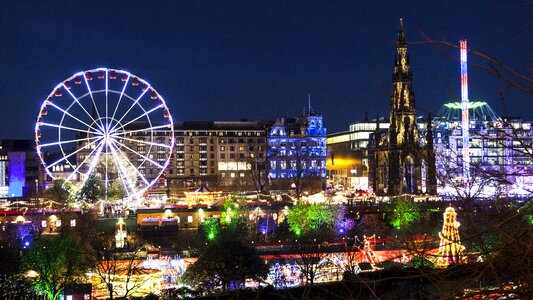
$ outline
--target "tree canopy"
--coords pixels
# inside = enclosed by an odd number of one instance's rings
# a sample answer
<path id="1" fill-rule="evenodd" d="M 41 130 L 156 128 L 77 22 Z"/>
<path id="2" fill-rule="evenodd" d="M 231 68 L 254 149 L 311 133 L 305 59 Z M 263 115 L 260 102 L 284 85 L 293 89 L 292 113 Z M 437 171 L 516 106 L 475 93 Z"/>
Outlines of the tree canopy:
<path id="1" fill-rule="evenodd" d="M 337 212 L 335 208 L 331 206 L 323 204 L 302 204 L 293 206 L 287 217 L 287 221 L 289 225 L 289 230 L 297 235 L 305 234 L 309 232 L 328 227 L 332 227 L 336 220 Z"/>
<path id="2" fill-rule="evenodd" d="M 72 235 L 63 235 L 53 238 L 40 238 L 35 240 L 33 244 L 23 256 L 22 261 L 23 269 L 36 275 L 33 281 L 34 289 L 39 292 L 45 293 L 50 300 L 60 299 L 62 293 L 65 287 L 74 283 L 79 279 L 84 276 L 85 271 L 89 268 L 89 262 L 86 253 L 77 240 Z"/>
<path id="3" fill-rule="evenodd" d="M 248 278 L 257 279 L 261 278 L 266 275 L 267 267 L 263 260 L 257 254 L 254 248 L 244 243 L 241 238 L 229 230 L 224 230 L 213 242 L 208 245 L 200 255 L 197 260 L 186 272 L 183 278 L 185 282 L 196 285 L 216 286 L 221 285 L 224 291 L 231 281 L 243 281 Z"/>
<path id="4" fill-rule="evenodd" d="M 395 229 L 408 228 L 422 219 L 422 215 L 418 207 L 415 202 L 411 199 L 398 199 L 394 206 L 389 222 Z"/>
<path id="5" fill-rule="evenodd" d="M 44 196 L 47 200 L 52 201 L 64 206 L 68 205 L 73 200 L 71 192 L 72 190 L 72 185 L 70 182 L 66 182 L 65 179 L 59 178 L 61 179 L 55 179 L 52 183 L 51 187 L 44 192 Z"/>
<path id="6" fill-rule="evenodd" d="M 93 203 L 103 196 L 104 190 L 101 181 L 95 173 L 91 173 L 83 185 L 78 192 L 77 197 L 88 202 Z"/>

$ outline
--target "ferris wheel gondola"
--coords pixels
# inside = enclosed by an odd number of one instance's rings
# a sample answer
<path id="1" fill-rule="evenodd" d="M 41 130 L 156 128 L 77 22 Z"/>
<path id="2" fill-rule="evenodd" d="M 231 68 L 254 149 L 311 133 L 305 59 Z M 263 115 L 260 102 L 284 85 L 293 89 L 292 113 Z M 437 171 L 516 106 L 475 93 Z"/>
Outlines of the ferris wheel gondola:
<path id="1" fill-rule="evenodd" d="M 120 186 L 128 198 L 139 197 L 150 187 L 155 184 L 168 168 L 174 144 L 173 121 L 165 100 L 149 83 L 137 76 L 122 70 L 102 68 L 78 72 L 56 86 L 41 105 L 35 126 L 35 145 L 38 156 L 47 175 L 53 179 L 64 178 L 66 182 L 74 182 L 81 189 L 90 178 L 96 178 L 104 190 L 105 200 L 112 190 Z"/>

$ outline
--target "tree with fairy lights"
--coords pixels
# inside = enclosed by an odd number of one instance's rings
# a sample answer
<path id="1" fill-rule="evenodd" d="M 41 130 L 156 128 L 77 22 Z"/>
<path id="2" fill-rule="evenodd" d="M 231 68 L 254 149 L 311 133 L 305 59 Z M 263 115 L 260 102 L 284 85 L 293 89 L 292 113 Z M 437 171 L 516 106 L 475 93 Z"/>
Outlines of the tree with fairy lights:
<path id="1" fill-rule="evenodd" d="M 442 231 L 439 234 L 440 240 L 440 244 L 437 259 L 436 266 L 444 268 L 451 264 L 458 263 L 462 260 L 463 254 L 464 246 L 461 245 L 459 233 L 458 229 L 460 224 L 456 219 L 457 215 L 453 207 L 448 207 L 444 214 L 444 222 Z"/>

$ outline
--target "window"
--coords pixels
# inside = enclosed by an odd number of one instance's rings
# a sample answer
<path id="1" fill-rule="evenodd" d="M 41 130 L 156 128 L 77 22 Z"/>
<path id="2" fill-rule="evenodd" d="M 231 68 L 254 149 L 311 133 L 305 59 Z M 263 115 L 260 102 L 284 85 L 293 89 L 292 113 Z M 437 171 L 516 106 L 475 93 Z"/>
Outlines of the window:
<path id="1" fill-rule="evenodd" d="M 235 146 L 230 146 L 230 151 L 235 151 Z"/>
<path id="2" fill-rule="evenodd" d="M 239 146 L 239 151 L 244 151 L 245 149 L 245 147 L 243 146 Z"/>
<path id="3" fill-rule="evenodd" d="M 231 173 L 230 176 L 232 178 L 236 177 L 235 176 L 235 173 Z"/>
<path id="4" fill-rule="evenodd" d="M 76 225 L 76 221 L 77 220 L 74 219 L 70 220 L 70 225 L 71 227 L 75 227 Z"/>
<path id="5" fill-rule="evenodd" d="M 220 156 L 221 159 L 225 159 L 226 158 L 225 153 L 221 153 Z"/>
<path id="6" fill-rule="evenodd" d="M 220 149 L 220 151 L 225 151 L 225 146 L 221 146 Z"/>
<path id="7" fill-rule="evenodd" d="M 239 173 L 239 175 L 242 179 L 243 178 L 245 177 L 245 173 Z"/>
<path id="8" fill-rule="evenodd" d="M 193 221 L 193 216 L 189 216 L 187 217 L 188 223 L 192 223 Z"/>

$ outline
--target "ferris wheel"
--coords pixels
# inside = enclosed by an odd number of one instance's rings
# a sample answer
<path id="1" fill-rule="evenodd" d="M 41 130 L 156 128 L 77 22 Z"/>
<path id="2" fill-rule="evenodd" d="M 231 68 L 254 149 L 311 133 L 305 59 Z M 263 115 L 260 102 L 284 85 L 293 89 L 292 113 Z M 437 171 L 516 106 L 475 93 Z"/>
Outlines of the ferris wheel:
<path id="1" fill-rule="evenodd" d="M 78 189 L 82 189 L 85 185 L 97 183 L 98 189 L 103 191 L 102 198 L 106 199 L 119 189 L 125 198 L 138 198 L 149 188 L 158 182 L 159 177 L 168 169 L 174 144 L 174 136 L 173 121 L 163 97 L 147 82 L 139 77 L 126 71 L 106 68 L 99 68 L 76 73 L 57 85 L 42 104 L 35 125 L 35 140 L 37 153 L 47 175 L 53 179 L 63 178 L 67 182 L 73 183 Z"/>

